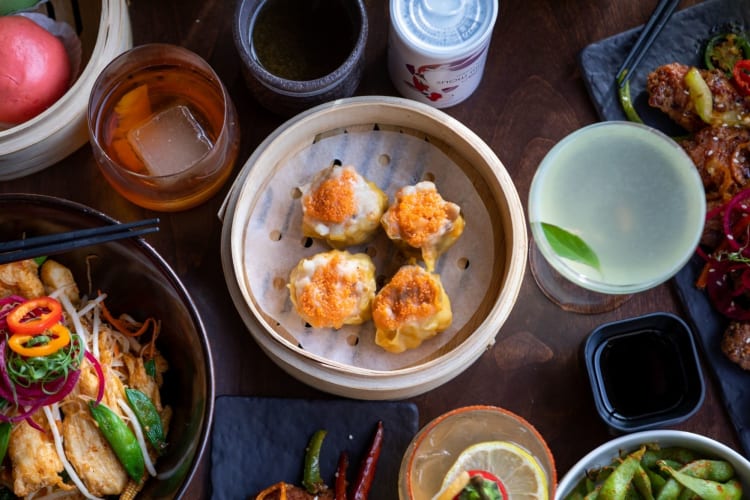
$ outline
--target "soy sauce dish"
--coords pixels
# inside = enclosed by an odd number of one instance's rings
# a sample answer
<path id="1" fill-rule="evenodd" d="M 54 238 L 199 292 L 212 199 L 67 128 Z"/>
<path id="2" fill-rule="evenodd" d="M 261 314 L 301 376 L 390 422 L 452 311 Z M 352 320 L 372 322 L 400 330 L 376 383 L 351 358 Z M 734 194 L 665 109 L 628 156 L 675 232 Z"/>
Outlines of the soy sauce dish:
<path id="1" fill-rule="evenodd" d="M 616 432 L 636 432 L 676 424 L 689 418 L 699 409 L 704 399 L 705 387 L 692 332 L 686 323 L 677 316 L 666 313 L 655 313 L 639 317 L 601 325 L 590 334 L 584 344 L 584 355 L 595 404 L 600 417 Z"/>

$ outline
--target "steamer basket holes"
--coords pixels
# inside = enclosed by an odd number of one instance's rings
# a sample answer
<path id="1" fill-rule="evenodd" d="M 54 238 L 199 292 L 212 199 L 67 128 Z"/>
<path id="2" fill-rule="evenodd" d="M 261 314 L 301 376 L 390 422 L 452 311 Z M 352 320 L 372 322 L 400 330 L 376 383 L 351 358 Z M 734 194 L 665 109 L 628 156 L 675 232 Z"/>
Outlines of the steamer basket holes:
<path id="1" fill-rule="evenodd" d="M 302 192 L 300 188 L 298 187 L 294 187 L 291 191 L 291 198 L 294 199 L 298 199 L 302 197 Z"/>
<path id="2" fill-rule="evenodd" d="M 301 239 L 301 245 L 302 243 L 303 247 L 308 248 L 312 247 L 313 243 L 314 243 L 312 238 L 310 237 L 303 237 L 302 241 Z"/>
<path id="3" fill-rule="evenodd" d="M 378 160 L 379 165 L 384 166 L 384 167 L 389 165 L 391 161 L 391 157 L 387 154 L 383 154 L 379 155 Z"/>
<path id="4" fill-rule="evenodd" d="M 351 334 L 352 335 L 348 335 L 346 339 L 347 343 L 351 346 L 356 346 L 359 342 L 359 338 L 357 335 Z"/>
<path id="5" fill-rule="evenodd" d="M 280 291 L 285 290 L 286 286 L 287 283 L 285 278 L 279 277 L 277 277 L 273 279 L 273 286 L 276 290 Z"/>
<path id="6" fill-rule="evenodd" d="M 272 241 L 280 241 L 282 238 L 282 234 L 280 230 L 274 230 L 270 232 L 269 237 Z"/>
<path id="7" fill-rule="evenodd" d="M 457 260 L 457 265 L 459 269 L 466 270 L 470 267 L 470 261 L 467 257 L 462 257 Z"/>

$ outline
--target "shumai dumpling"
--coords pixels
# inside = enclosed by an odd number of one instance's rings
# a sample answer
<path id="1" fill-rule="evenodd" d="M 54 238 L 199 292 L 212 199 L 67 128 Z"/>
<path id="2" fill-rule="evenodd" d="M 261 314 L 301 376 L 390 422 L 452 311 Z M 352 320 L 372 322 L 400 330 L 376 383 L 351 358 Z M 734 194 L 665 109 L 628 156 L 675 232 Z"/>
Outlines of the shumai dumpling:
<path id="1" fill-rule="evenodd" d="M 331 247 L 339 249 L 363 243 L 371 239 L 379 227 L 379 221 L 387 206 L 388 197 L 377 185 L 367 180 L 357 172 L 353 166 L 339 166 L 334 164 L 318 173 L 310 184 L 302 187 L 303 194 L 301 199 L 303 215 L 302 228 L 303 235 L 326 240 Z"/>
<path id="2" fill-rule="evenodd" d="M 419 346 L 425 340 L 433 337 L 450 326 L 452 322 L 452 313 L 450 300 L 442 285 L 439 275 L 428 271 L 417 265 L 406 265 L 401 267 L 391 279 L 376 295 L 372 304 L 372 316 L 376 329 L 375 343 L 390 352 L 399 353 Z"/>
<path id="3" fill-rule="evenodd" d="M 405 186 L 398 190 L 395 196 L 395 201 L 386 211 L 380 221 L 389 238 L 408 254 L 418 251 L 428 271 L 433 271 L 438 257 L 457 241 L 464 229 L 465 222 L 458 205 L 444 200 L 433 182 L 424 181 L 411 186 Z"/>
<path id="4" fill-rule="evenodd" d="M 375 267 L 370 257 L 363 253 L 352 254 L 346 251 L 332 250 L 302 259 L 291 272 L 288 286 L 292 303 L 300 317 L 310 325 L 317 328 L 340 328 L 344 325 L 362 324 L 371 318 L 371 303 L 376 291 Z"/>

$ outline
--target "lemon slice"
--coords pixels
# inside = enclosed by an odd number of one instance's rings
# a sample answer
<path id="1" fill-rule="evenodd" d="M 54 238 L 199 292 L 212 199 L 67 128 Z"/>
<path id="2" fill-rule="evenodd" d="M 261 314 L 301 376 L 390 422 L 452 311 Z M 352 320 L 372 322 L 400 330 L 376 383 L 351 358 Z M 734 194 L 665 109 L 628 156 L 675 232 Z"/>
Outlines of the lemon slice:
<path id="1" fill-rule="evenodd" d="M 545 473 L 536 458 L 517 445 L 506 441 L 492 441 L 474 444 L 462 451 L 445 476 L 439 492 L 434 499 L 452 498 L 449 494 L 460 481 L 460 477 L 468 470 L 484 470 L 497 476 L 504 484 L 511 500 L 548 500 L 548 485 Z"/>

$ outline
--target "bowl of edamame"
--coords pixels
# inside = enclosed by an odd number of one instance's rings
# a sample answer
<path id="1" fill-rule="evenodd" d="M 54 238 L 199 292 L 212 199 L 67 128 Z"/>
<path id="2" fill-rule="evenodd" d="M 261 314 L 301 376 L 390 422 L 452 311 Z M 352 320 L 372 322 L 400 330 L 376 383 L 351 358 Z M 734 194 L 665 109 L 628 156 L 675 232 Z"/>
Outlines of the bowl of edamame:
<path id="1" fill-rule="evenodd" d="M 750 461 L 732 448 L 706 436 L 680 430 L 650 430 L 621 436 L 605 443 L 590 452 L 575 464 L 560 481 L 555 496 L 555 500 L 568 500 L 588 498 L 593 493 L 598 500 L 641 498 L 675 499 L 690 498 L 739 500 L 750 496 Z"/>

